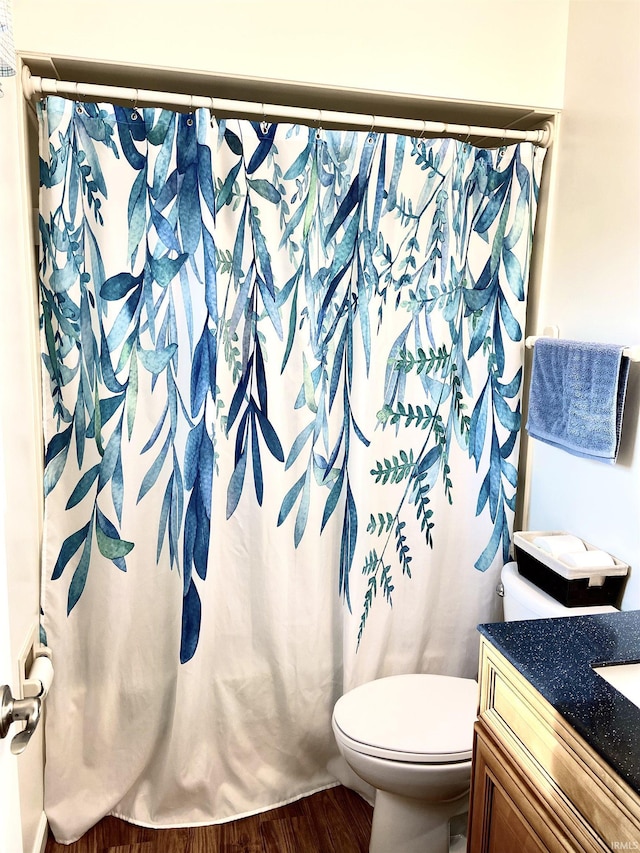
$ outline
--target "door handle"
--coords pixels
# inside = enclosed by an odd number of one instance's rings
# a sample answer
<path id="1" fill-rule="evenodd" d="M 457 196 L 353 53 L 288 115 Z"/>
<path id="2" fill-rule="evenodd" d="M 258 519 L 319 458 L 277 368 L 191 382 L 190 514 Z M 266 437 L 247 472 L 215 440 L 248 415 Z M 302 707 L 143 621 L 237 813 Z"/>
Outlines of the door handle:
<path id="1" fill-rule="evenodd" d="M 15 699 L 12 695 L 9 685 L 4 685 L 0 690 L 0 738 L 5 738 L 11 725 L 16 722 L 25 722 L 27 726 L 12 739 L 10 748 L 12 753 L 17 755 L 23 752 L 36 728 L 40 718 L 42 707 L 42 700 L 38 696 L 24 699 Z"/>

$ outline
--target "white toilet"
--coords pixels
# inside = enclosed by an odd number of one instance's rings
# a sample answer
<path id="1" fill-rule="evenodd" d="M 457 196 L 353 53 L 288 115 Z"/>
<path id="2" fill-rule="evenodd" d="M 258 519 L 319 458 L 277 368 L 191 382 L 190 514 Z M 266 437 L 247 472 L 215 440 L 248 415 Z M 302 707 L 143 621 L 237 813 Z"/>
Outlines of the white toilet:
<path id="1" fill-rule="evenodd" d="M 342 695 L 335 706 L 331 723 L 340 753 L 357 776 L 376 789 L 369 853 L 449 853 L 449 819 L 467 811 L 471 771 L 473 727 L 477 711 L 477 683 L 471 679 L 424 674 L 385 677 L 362 685 Z M 566 608 L 519 574 L 515 562 L 503 567 L 504 610 L 507 621 L 616 611 L 610 606 Z"/>
<path id="2" fill-rule="evenodd" d="M 504 620 L 510 621 L 583 615 L 611 612 L 616 612 L 617 608 L 607 605 L 576 607 L 566 607 L 518 573 L 516 562 L 509 562 L 502 568 L 501 581 L 503 590 Z"/>

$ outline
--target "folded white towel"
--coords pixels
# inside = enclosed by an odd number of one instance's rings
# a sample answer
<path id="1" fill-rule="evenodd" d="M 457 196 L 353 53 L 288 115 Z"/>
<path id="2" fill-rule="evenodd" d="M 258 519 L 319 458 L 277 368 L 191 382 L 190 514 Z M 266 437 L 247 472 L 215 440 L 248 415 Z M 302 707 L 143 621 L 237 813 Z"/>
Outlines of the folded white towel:
<path id="1" fill-rule="evenodd" d="M 558 556 L 558 560 L 568 566 L 579 568 L 602 568 L 615 566 L 615 561 L 609 554 L 601 550 L 586 550 L 581 552 L 564 553 Z"/>
<path id="2" fill-rule="evenodd" d="M 558 535 L 540 536 L 533 539 L 533 544 L 557 558 L 560 554 L 564 554 L 578 552 L 582 552 L 586 550 L 585 546 L 582 540 L 575 536 L 570 534 L 556 534 Z"/>

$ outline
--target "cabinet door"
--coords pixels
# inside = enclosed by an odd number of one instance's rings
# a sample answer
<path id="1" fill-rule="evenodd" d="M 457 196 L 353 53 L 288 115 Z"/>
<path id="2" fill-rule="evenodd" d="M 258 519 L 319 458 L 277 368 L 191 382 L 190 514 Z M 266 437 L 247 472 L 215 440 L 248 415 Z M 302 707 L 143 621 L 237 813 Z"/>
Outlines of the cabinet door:
<path id="1" fill-rule="evenodd" d="M 490 772 L 485 772 L 487 806 L 489 813 L 486 829 L 486 835 L 483 839 L 482 851 L 488 853 L 506 853 L 506 851 L 518 851 L 518 853 L 544 853 L 545 849 L 534 834 L 532 829 L 522 818 L 513 801 L 496 780 L 492 777 Z"/>
<path id="2" fill-rule="evenodd" d="M 571 835 L 551 810 L 546 810 L 539 793 L 497 741 L 479 722 L 475 728 L 474 763 L 469 814 L 468 853 L 582 853 L 586 848 Z"/>

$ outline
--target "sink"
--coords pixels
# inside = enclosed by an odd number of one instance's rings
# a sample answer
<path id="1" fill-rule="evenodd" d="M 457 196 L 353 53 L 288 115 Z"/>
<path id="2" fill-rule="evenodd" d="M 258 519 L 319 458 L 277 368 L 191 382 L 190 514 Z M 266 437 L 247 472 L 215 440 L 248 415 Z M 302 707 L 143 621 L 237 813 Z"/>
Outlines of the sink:
<path id="1" fill-rule="evenodd" d="M 630 663 L 594 666 L 594 671 L 638 707 L 640 708 L 640 662 L 630 662 Z"/>

